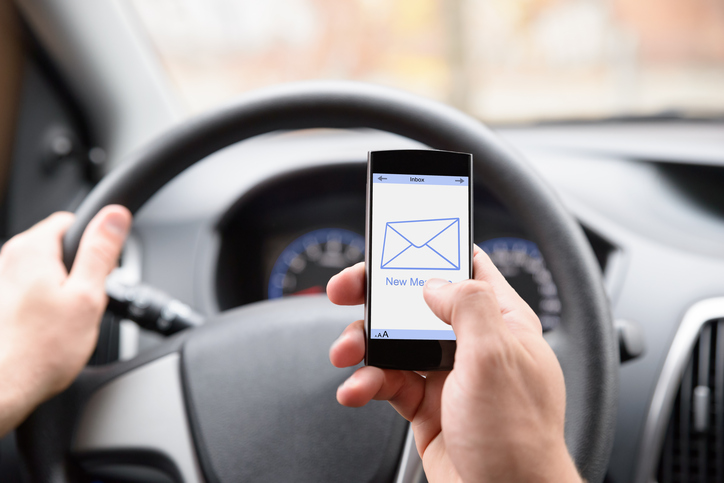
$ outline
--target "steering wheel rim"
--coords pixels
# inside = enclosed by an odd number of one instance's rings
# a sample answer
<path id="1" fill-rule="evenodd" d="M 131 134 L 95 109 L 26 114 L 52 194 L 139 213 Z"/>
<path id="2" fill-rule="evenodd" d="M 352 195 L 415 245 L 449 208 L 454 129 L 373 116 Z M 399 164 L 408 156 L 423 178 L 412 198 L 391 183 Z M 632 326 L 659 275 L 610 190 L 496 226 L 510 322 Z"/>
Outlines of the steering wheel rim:
<path id="1" fill-rule="evenodd" d="M 598 265 L 581 228 L 564 207 L 550 187 L 535 174 L 526 161 L 478 121 L 450 107 L 396 90 L 352 82 L 305 82 L 258 90 L 217 111 L 195 118 L 177 127 L 133 155 L 101 181 L 78 208 L 75 222 L 65 235 L 63 245 L 64 264 L 71 268 L 84 229 L 93 216 L 105 205 L 115 203 L 124 205 L 134 213 L 158 190 L 187 167 L 226 146 L 267 132 L 313 128 L 372 128 L 398 134 L 424 143 L 432 148 L 473 153 L 475 179 L 491 190 L 522 223 L 536 240 L 558 287 L 562 305 L 561 324 L 548 338 L 561 362 L 565 376 L 568 401 L 566 413 L 566 441 L 579 470 L 588 481 L 603 481 L 613 441 L 617 393 L 618 355 L 617 344 Z"/>

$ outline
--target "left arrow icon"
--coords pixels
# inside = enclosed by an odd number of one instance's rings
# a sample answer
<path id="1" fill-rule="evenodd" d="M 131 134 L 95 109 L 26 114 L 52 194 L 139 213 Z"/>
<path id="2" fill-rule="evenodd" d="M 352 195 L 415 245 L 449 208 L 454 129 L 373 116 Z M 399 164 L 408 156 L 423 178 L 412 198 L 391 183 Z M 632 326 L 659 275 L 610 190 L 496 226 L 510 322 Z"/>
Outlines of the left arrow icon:
<path id="1" fill-rule="evenodd" d="M 380 176 L 379 178 L 378 176 L 378 180 L 382 181 L 388 179 L 385 177 Z"/>

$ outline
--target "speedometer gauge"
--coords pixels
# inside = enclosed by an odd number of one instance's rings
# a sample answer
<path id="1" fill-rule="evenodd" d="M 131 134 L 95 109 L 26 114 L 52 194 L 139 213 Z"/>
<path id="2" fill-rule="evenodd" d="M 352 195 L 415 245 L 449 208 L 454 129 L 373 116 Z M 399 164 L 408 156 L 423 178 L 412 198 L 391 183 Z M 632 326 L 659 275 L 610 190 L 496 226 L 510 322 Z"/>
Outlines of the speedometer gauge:
<path id="1" fill-rule="evenodd" d="M 326 285 L 330 278 L 341 270 L 356 263 L 364 260 L 365 239 L 362 235 L 348 230 L 340 229 L 320 229 L 308 233 L 298 238 L 288 245 L 278 258 L 273 268 L 269 279 L 268 290 L 268 299 L 277 298 L 287 295 L 298 295 L 324 293 Z"/>
<path id="2" fill-rule="evenodd" d="M 511 237 L 504 237 L 487 240 L 478 244 L 488 255 L 510 284 L 533 309 L 539 317 L 544 330 L 549 330 L 556 326 L 560 319 L 561 305 L 556 286 L 535 243 L 524 239 Z"/>

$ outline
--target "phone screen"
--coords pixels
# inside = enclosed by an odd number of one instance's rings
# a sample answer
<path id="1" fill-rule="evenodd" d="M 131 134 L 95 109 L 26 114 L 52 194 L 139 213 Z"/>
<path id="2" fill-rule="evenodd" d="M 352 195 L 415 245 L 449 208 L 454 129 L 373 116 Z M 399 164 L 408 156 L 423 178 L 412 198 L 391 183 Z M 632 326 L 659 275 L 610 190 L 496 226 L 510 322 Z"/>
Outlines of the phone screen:
<path id="1" fill-rule="evenodd" d="M 423 286 L 429 278 L 440 278 L 453 282 L 469 279 L 471 274 L 470 179 L 468 167 L 459 174 L 428 174 L 436 171 L 435 164 L 416 163 L 424 169 L 402 173 L 385 171 L 386 163 L 371 163 L 370 177 L 368 278 L 368 339 L 373 340 L 423 340 L 446 341 L 455 340 L 455 335 L 450 325 L 443 322 L 432 312 L 423 299 Z M 460 153 L 428 152 L 461 156 Z"/>

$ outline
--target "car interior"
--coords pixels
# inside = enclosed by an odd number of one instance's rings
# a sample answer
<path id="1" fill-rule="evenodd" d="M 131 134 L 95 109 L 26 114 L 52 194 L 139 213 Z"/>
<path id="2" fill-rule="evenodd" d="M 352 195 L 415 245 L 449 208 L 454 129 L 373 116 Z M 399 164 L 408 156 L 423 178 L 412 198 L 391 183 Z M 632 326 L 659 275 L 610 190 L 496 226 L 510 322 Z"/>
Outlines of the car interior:
<path id="1" fill-rule="evenodd" d="M 37 408 L 20 427 L 0 440 L 0 481 L 89 482 L 375 481 L 413 483 L 427 482 L 409 424 L 382 400 L 354 410 L 338 405 L 334 391 L 353 369 L 334 369 L 328 359 L 329 346 L 348 323 L 364 317 L 362 307 L 334 307 L 326 297 L 325 285 L 338 271 L 365 260 L 367 152 L 396 149 L 437 149 L 473 153 L 473 239 L 538 315 L 544 335 L 560 360 L 566 382 L 566 443 L 585 481 L 611 483 L 724 482 L 724 5 L 706 0 L 514 0 L 335 1 L 331 0 L 0 0 L 0 245 L 57 210 L 75 211 L 77 219 L 63 240 L 64 263 L 71 266 L 85 226 L 104 205 L 120 202 L 134 213 L 133 227 L 117 268 L 107 281 L 109 303 L 92 358 L 72 387 Z"/>

